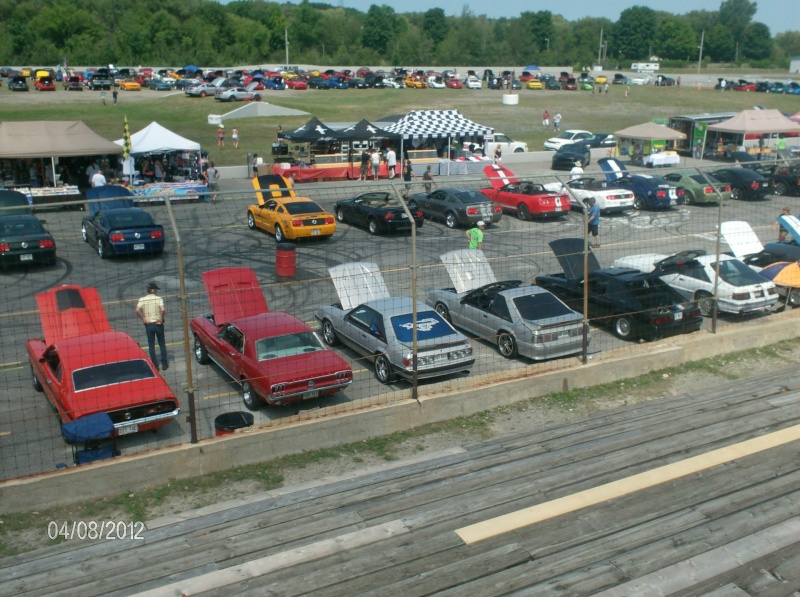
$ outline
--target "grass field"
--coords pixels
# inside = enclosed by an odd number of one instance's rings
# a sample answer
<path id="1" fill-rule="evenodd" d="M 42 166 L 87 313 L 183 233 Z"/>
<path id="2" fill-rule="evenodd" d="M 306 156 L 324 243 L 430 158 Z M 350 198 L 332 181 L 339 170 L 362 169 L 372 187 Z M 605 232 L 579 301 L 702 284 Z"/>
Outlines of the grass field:
<path id="1" fill-rule="evenodd" d="M 699 89 L 685 84 L 679 88 L 657 88 L 653 86 L 631 86 L 629 96 L 625 98 L 625 87 L 611 85 L 608 94 L 594 95 L 587 91 L 519 91 L 519 105 L 503 105 L 504 92 L 484 90 L 452 90 L 412 89 L 301 91 L 265 92 L 265 102 L 305 111 L 325 122 L 354 122 L 364 118 L 374 121 L 388 115 L 404 113 L 414 109 L 457 109 L 470 119 L 505 133 L 516 140 L 527 142 L 531 150 L 538 150 L 553 131 L 542 130 L 541 114 L 546 108 L 551 114 L 562 113 L 561 129 L 575 128 L 610 132 L 657 118 L 667 118 L 672 115 L 744 110 L 757 104 L 791 113 L 800 111 L 800 96 L 734 92 L 719 93 L 705 88 Z M 13 93 L 3 89 L 0 93 L 0 120 L 81 120 L 106 139 L 117 139 L 122 137 L 123 116 L 127 116 L 132 133 L 155 121 L 183 136 L 200 142 L 210 153 L 216 164 L 221 166 L 244 164 L 248 152 L 269 156 L 277 125 L 289 130 L 305 122 L 308 117 L 279 117 L 226 120 L 226 128 L 238 127 L 241 137 L 240 150 L 234 151 L 229 142 L 225 151 L 217 151 L 215 128 L 207 124 L 208 114 L 223 114 L 243 104 L 221 104 L 211 99 L 188 98 L 183 94 L 165 94 L 157 92 L 120 92 L 120 104 L 116 106 L 101 104 L 98 92 L 69 93 L 60 89 L 54 93 Z"/>

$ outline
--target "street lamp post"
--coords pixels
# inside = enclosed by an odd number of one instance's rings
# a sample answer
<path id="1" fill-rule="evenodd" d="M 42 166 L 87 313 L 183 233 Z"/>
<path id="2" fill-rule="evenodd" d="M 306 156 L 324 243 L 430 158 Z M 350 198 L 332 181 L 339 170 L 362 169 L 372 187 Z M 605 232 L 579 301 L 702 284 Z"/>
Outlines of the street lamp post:
<path id="1" fill-rule="evenodd" d="M 704 30 L 702 30 L 701 37 L 701 42 L 699 46 L 698 45 L 699 49 L 698 70 L 697 71 L 699 76 L 701 67 L 702 61 L 703 49 L 704 41 Z"/>

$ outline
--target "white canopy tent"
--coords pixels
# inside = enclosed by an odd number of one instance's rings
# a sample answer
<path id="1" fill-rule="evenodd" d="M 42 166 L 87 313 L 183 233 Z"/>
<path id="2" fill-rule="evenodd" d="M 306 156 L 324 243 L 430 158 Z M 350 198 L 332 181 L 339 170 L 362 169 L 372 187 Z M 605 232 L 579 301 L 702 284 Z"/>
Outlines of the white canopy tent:
<path id="1" fill-rule="evenodd" d="M 177 151 L 200 151 L 201 145 L 198 143 L 182 137 L 166 128 L 156 122 L 153 122 L 143 129 L 131 135 L 131 154 L 156 154 Z M 120 146 L 123 146 L 123 138 L 113 142 Z"/>

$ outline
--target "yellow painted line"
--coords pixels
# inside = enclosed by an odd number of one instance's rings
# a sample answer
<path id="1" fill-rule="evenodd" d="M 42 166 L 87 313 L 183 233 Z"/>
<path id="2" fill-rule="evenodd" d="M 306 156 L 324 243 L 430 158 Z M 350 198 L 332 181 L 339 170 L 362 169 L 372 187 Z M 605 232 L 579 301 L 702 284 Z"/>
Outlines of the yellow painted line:
<path id="1" fill-rule="evenodd" d="M 11 435 L 11 432 L 6 431 L 4 432 L 0 432 L 0 437 L 3 436 Z"/>
<path id="2" fill-rule="evenodd" d="M 12 366 L 16 365 L 20 365 L 23 363 L 19 361 L 14 361 L 16 362 L 0 363 L 0 367 Z"/>
<path id="3" fill-rule="evenodd" d="M 215 399 L 220 398 L 238 395 L 238 392 L 226 392 L 224 393 L 215 394 L 211 395 L 203 396 L 203 400 Z"/>
<path id="4" fill-rule="evenodd" d="M 461 528 L 454 531 L 468 545 L 556 517 L 639 491 L 770 449 L 795 441 L 800 440 L 800 425 L 795 426 L 677 462 L 580 492 Z"/>

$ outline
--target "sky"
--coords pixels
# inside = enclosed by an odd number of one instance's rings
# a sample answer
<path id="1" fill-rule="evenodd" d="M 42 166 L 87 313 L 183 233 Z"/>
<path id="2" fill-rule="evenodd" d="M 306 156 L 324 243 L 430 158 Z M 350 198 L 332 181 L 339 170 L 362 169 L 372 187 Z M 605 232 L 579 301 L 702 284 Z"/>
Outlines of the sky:
<path id="1" fill-rule="evenodd" d="M 574 21 L 584 17 L 606 17 L 613 21 L 617 20 L 622 11 L 633 6 L 647 6 L 658 11 L 664 11 L 679 15 L 695 10 L 718 11 L 722 0 L 573 0 L 566 2 L 562 0 L 503 0 L 499 6 L 482 0 L 439 0 L 433 4 L 428 0 L 403 0 L 397 3 L 384 0 L 318 0 L 331 5 L 354 8 L 366 13 L 372 4 L 392 6 L 397 13 L 410 12 L 424 12 L 433 7 L 442 8 L 448 16 L 460 15 L 465 5 L 476 15 L 486 14 L 492 18 L 515 17 L 524 11 L 549 11 L 556 15 L 560 15 L 569 21 Z M 757 0 L 758 10 L 753 20 L 766 24 L 773 35 L 790 30 L 800 30 L 800 3 L 796 0 Z M 301 0 L 292 0 L 294 4 Z M 281 3 L 286 0 L 275 0 Z M 486 6 L 492 7 L 490 12 Z"/>

